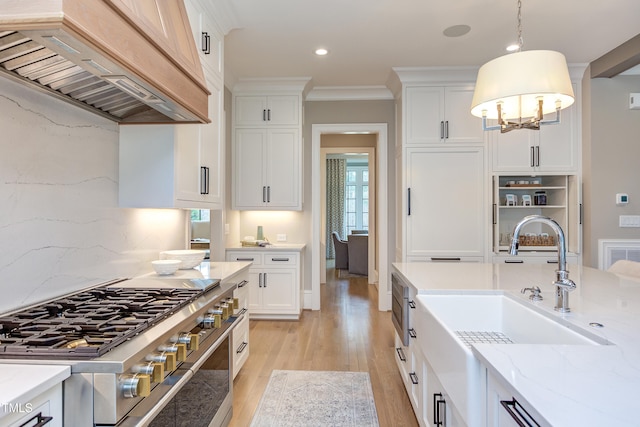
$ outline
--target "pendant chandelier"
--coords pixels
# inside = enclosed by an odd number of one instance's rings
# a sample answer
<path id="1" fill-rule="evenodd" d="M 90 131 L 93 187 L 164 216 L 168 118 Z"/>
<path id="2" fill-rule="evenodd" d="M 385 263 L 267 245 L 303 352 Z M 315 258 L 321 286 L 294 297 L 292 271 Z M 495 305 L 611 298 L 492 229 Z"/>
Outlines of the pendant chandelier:
<path id="1" fill-rule="evenodd" d="M 518 44 L 514 52 L 487 62 L 479 70 L 472 102 L 471 114 L 482 118 L 483 131 L 499 130 L 503 133 L 516 129 L 528 129 L 539 130 L 540 125 L 556 124 L 560 122 L 560 110 L 568 107 L 574 103 L 574 96 L 565 56 L 557 51 L 544 50 L 522 51 L 521 0 L 518 0 Z M 556 111 L 555 120 L 543 120 L 543 115 Z M 487 119 L 497 120 L 497 125 L 487 127 Z"/>

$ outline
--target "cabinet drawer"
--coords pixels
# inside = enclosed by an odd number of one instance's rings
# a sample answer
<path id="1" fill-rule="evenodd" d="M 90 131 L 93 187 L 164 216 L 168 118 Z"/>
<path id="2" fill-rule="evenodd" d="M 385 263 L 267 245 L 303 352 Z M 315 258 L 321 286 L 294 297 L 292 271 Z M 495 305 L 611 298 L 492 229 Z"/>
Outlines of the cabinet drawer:
<path id="1" fill-rule="evenodd" d="M 251 262 L 254 264 L 251 266 L 259 265 L 263 265 L 263 254 L 254 252 L 244 251 L 234 251 L 232 252 L 227 252 L 226 257 L 227 261 L 244 261 Z"/>
<path id="2" fill-rule="evenodd" d="M 297 265 L 298 261 L 298 255 L 291 253 L 271 253 L 267 254 L 264 254 L 264 265 Z"/>
<path id="3" fill-rule="evenodd" d="M 235 377 L 244 364 L 249 355 L 249 318 L 245 317 L 236 327 L 233 332 L 233 347 L 232 351 L 233 369 L 233 377 Z"/>

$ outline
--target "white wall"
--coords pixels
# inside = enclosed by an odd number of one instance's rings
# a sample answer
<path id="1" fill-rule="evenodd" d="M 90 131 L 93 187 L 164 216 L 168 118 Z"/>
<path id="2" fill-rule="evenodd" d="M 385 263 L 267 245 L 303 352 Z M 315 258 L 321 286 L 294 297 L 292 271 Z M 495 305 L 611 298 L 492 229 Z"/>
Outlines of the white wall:
<path id="1" fill-rule="evenodd" d="M 185 248 L 187 211 L 179 210 L 125 209 L 118 207 L 118 125 L 103 118 L 0 78 L 0 202 L 0 313 L 119 277 L 130 277 L 150 270 L 149 260 L 158 259 L 158 250 Z"/>

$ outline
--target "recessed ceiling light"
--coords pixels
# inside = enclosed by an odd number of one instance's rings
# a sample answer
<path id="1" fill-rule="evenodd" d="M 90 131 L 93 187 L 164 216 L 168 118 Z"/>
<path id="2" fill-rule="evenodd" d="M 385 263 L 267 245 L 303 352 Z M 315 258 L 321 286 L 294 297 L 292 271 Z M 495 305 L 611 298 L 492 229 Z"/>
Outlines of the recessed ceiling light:
<path id="1" fill-rule="evenodd" d="M 443 34 L 448 37 L 459 37 L 464 35 L 468 33 L 471 29 L 471 27 L 467 25 L 456 25 L 446 28 L 443 32 Z"/>
<path id="2" fill-rule="evenodd" d="M 520 49 L 520 45 L 516 43 L 515 43 L 506 47 L 506 50 L 509 52 L 514 52 Z"/>
<path id="3" fill-rule="evenodd" d="M 315 50 L 315 54 L 319 56 L 323 56 L 328 54 L 328 50 L 324 48 L 319 48 Z"/>

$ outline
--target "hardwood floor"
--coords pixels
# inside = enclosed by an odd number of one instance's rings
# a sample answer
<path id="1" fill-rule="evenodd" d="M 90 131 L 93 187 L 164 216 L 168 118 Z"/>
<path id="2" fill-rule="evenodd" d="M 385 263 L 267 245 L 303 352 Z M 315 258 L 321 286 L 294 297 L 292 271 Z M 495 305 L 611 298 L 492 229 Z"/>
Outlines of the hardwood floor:
<path id="1" fill-rule="evenodd" d="M 321 311 L 304 311 L 299 321 L 279 321 L 257 320 L 250 321 L 250 355 L 234 382 L 233 417 L 229 426 L 242 427 L 249 425 L 273 369 L 299 370 L 367 371 L 370 375 L 380 426 L 414 426 L 418 425 L 395 362 L 394 333 L 390 312 L 380 312 L 377 308 L 378 295 L 375 286 L 367 284 L 366 278 L 339 279 L 334 270 L 327 270 L 327 283 L 321 286 Z"/>

